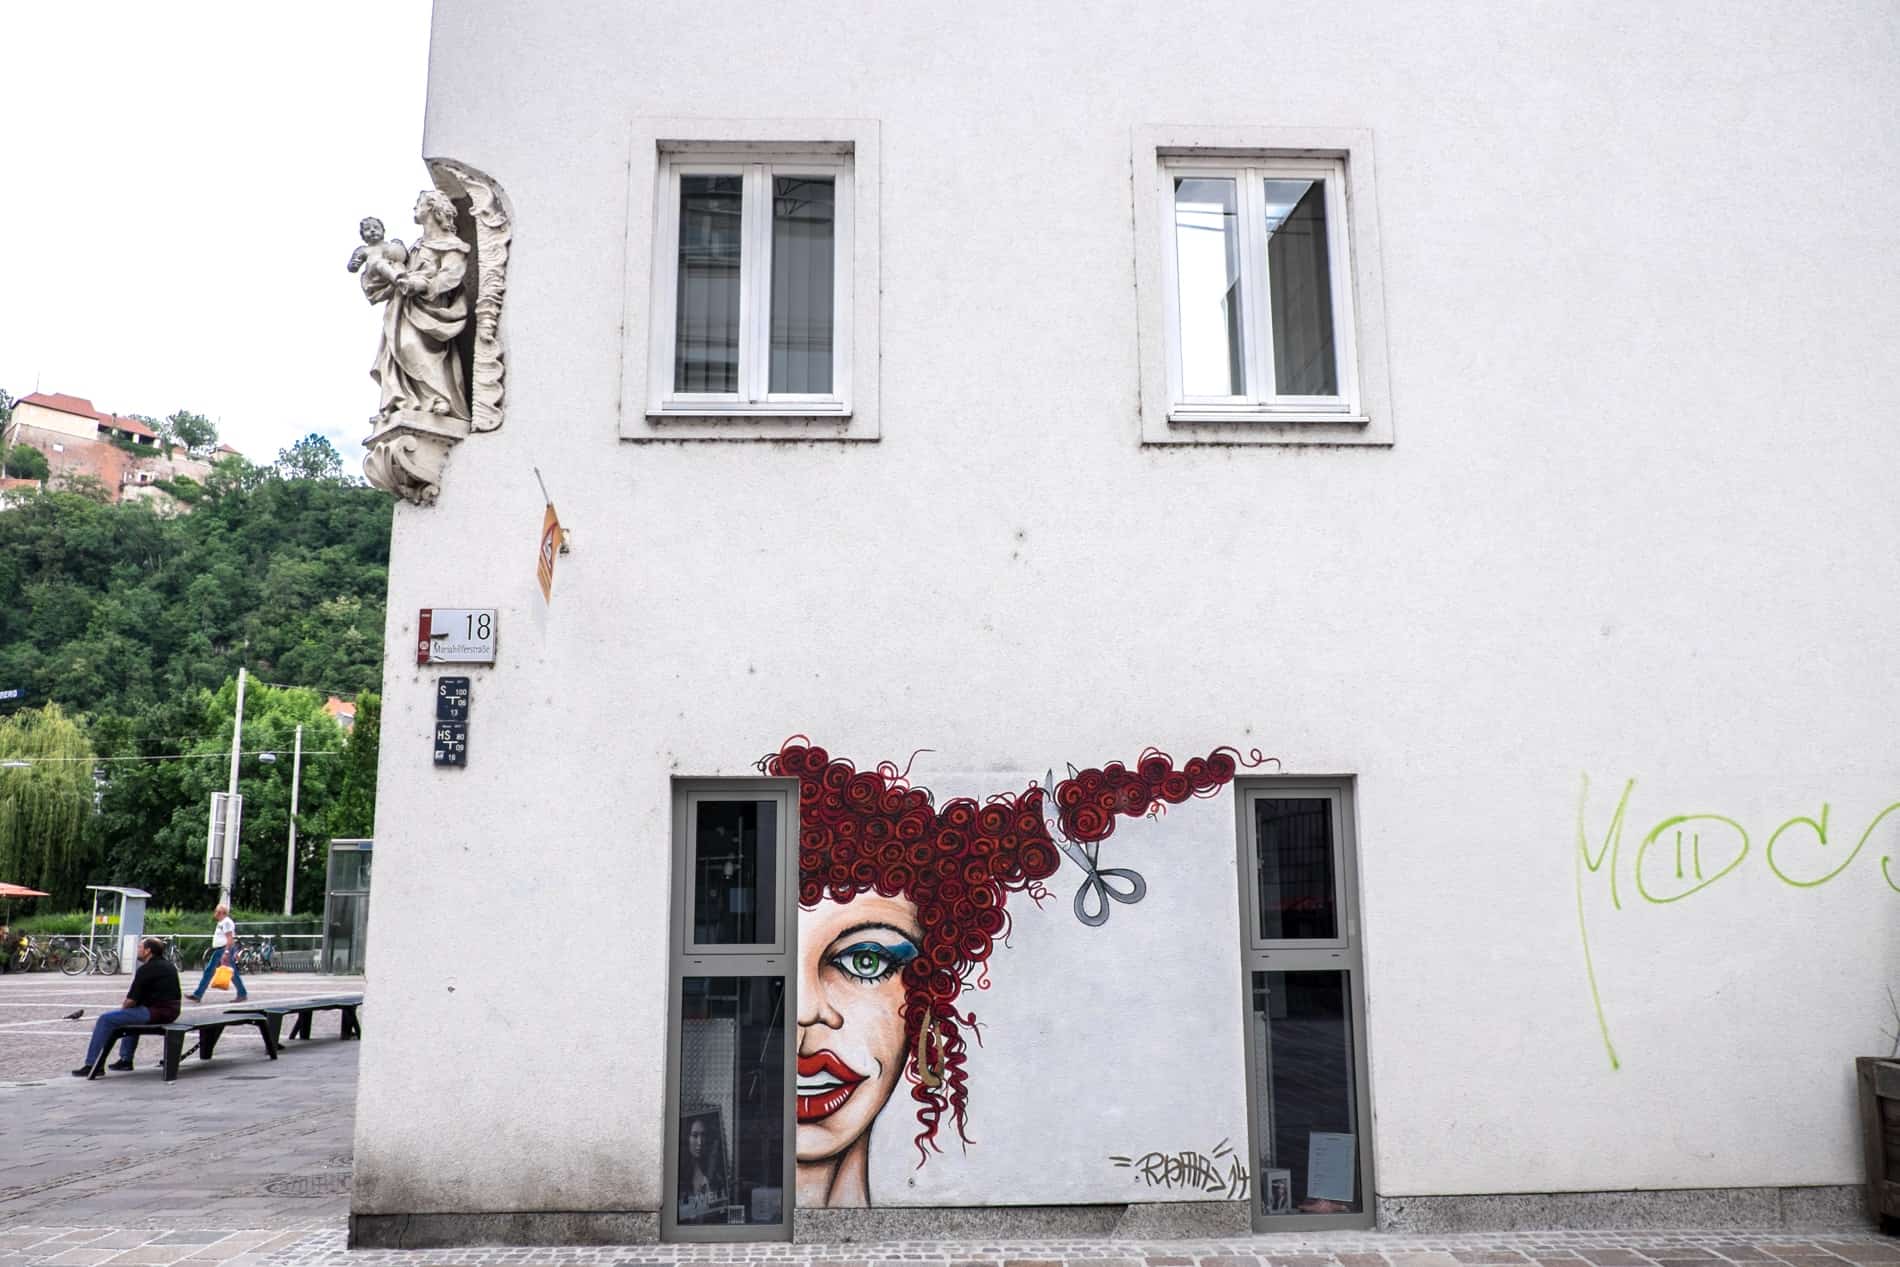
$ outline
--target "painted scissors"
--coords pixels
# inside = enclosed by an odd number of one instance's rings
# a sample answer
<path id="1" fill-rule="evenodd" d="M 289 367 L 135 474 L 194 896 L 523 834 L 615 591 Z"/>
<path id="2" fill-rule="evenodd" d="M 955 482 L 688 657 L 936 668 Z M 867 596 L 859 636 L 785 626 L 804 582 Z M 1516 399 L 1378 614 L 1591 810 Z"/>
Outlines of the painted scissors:
<path id="1" fill-rule="evenodd" d="M 1084 847 L 1059 836 L 1055 839 L 1059 849 L 1084 873 L 1082 883 L 1075 893 L 1073 906 L 1076 916 L 1083 924 L 1093 927 L 1105 924 L 1111 912 L 1110 902 L 1135 905 L 1145 897 L 1147 885 L 1144 878 L 1137 871 L 1121 868 L 1101 868 L 1096 858 Z"/>

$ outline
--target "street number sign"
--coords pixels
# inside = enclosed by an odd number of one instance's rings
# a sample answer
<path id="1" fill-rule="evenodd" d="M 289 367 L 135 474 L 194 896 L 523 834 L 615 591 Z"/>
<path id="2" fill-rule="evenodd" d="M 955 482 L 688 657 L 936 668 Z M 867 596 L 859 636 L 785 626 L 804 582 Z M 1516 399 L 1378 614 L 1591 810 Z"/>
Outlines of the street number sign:
<path id="1" fill-rule="evenodd" d="M 464 663 L 491 664 L 495 661 L 497 609 L 423 608 L 419 613 L 417 644 L 417 664 Z"/>

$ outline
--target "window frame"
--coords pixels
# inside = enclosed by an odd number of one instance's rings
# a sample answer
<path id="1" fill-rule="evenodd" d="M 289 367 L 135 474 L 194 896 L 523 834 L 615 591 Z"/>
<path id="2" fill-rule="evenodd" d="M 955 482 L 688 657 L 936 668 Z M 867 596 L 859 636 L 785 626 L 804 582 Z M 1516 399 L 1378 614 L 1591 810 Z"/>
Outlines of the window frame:
<path id="1" fill-rule="evenodd" d="M 1132 163 L 1141 390 L 1140 440 L 1145 444 L 1202 444 L 1391 445 L 1394 434 L 1385 342 L 1385 318 L 1371 133 L 1362 129 L 1339 128 L 1165 125 L 1133 129 Z M 1173 179 L 1180 174 L 1236 179 L 1240 222 L 1243 342 L 1249 394 L 1224 397 L 1186 396 L 1183 391 Z M 1338 396 L 1283 397 L 1258 389 L 1272 384 L 1271 323 L 1266 265 L 1265 200 L 1260 181 L 1284 175 L 1324 177 L 1327 181 L 1328 244 Z"/>
<path id="2" fill-rule="evenodd" d="M 637 116 L 630 125 L 624 278 L 621 314 L 621 381 L 618 434 L 627 441 L 879 440 L 879 132 L 875 119 L 722 119 Z M 848 214 L 848 251 L 841 236 L 834 236 L 833 392 L 818 400 L 770 392 L 771 400 L 707 399 L 700 393 L 673 394 L 672 338 L 677 292 L 677 194 L 669 167 L 708 160 L 777 167 L 782 175 L 816 167 L 839 167 L 840 220 Z M 745 315 L 762 328 L 769 348 L 769 306 L 755 300 Z M 769 271 L 760 270 L 760 289 L 769 303 Z M 660 232 L 663 217 L 676 223 L 667 237 Z M 770 240 L 770 215 L 762 215 L 763 231 Z"/>
<path id="3" fill-rule="evenodd" d="M 675 898 L 679 915 L 679 941 L 676 952 L 693 960 L 715 956 L 770 957 L 795 954 L 795 915 L 791 922 L 791 935 L 783 915 L 788 889 L 796 893 L 796 881 L 787 887 L 782 869 L 787 856 L 796 864 L 796 840 L 799 806 L 796 788 L 786 788 L 778 781 L 760 780 L 755 783 L 722 783 L 708 779 L 676 784 L 675 794 L 678 840 L 679 882 Z M 756 943 L 698 942 L 693 921 L 695 886 L 699 872 L 697 824 L 702 803 L 731 801 L 769 802 L 775 804 L 777 847 L 775 852 L 774 895 L 780 909 L 775 918 L 775 936 L 771 941 Z"/>
<path id="4" fill-rule="evenodd" d="M 1234 784 L 1241 929 L 1240 986 L 1249 1159 L 1255 1172 L 1255 1185 L 1248 1198 L 1250 1226 L 1255 1233 L 1370 1229 L 1376 1225 L 1378 1200 L 1374 1159 L 1374 1108 L 1370 1080 L 1368 1007 L 1363 932 L 1359 915 L 1358 850 L 1355 776 L 1308 776 L 1290 775 L 1241 776 Z M 1355 1158 L 1362 1207 L 1357 1213 L 1268 1215 L 1262 1211 L 1260 1126 L 1262 1089 L 1254 1079 L 1259 1047 L 1254 1020 L 1253 978 L 1256 973 L 1296 973 L 1301 972 L 1344 972 L 1347 978 L 1354 1086 Z M 1254 801 L 1289 798 L 1327 799 L 1331 802 L 1339 939 L 1260 939 L 1257 918 L 1258 836 Z"/>
<path id="5" fill-rule="evenodd" d="M 1251 784 L 1241 790 L 1244 882 L 1242 895 L 1247 945 L 1253 951 L 1346 950 L 1356 941 L 1357 920 L 1356 897 L 1346 880 L 1348 816 L 1347 785 L 1336 781 L 1290 782 L 1282 784 Z M 1253 809 L 1254 802 L 1265 799 L 1307 799 L 1328 801 L 1330 808 L 1331 838 L 1330 842 L 1335 908 L 1335 935 L 1331 938 L 1268 938 L 1261 935 L 1258 868 L 1258 821 Z"/>
<path id="6" fill-rule="evenodd" d="M 771 155 L 697 148 L 662 153 L 655 228 L 648 414 L 659 417 L 770 415 L 847 417 L 851 413 L 852 165 L 851 156 Z M 683 175 L 735 175 L 742 176 L 738 390 L 732 393 L 681 392 L 672 386 L 677 342 L 680 186 Z M 771 213 L 772 183 L 777 176 L 829 176 L 834 182 L 832 393 L 776 393 L 769 391 L 773 218 Z"/>
<path id="7" fill-rule="evenodd" d="M 796 1069 L 798 962 L 797 958 L 799 787 L 797 779 L 768 777 L 674 778 L 672 782 L 672 865 L 665 1070 L 663 1093 L 662 1186 L 659 1208 L 660 1240 L 670 1242 L 790 1241 L 796 1205 L 796 1081 L 788 1081 L 783 1109 L 782 1216 L 779 1224 L 680 1224 L 677 1206 L 681 1079 L 683 984 L 689 978 L 782 978 L 782 1057 L 786 1071 Z M 778 950 L 768 945 L 738 946 L 696 944 L 692 935 L 695 805 L 706 800 L 774 800 L 778 802 Z"/>
<path id="8" fill-rule="evenodd" d="M 1202 156 L 1162 156 L 1164 178 L 1160 181 L 1161 217 L 1171 232 L 1161 254 L 1169 361 L 1170 420 L 1179 421 L 1229 421 L 1264 415 L 1298 419 L 1357 418 L 1360 409 L 1351 292 L 1350 235 L 1346 206 L 1345 165 L 1343 158 L 1289 158 L 1262 156 L 1237 164 L 1211 163 Z M 1191 395 L 1184 390 L 1184 343 L 1180 322 L 1175 180 L 1184 178 L 1233 180 L 1236 187 L 1241 260 L 1242 346 L 1246 393 L 1215 396 Z M 1328 280 L 1332 304 L 1334 365 L 1340 393 L 1328 396 L 1294 395 L 1261 389 L 1276 383 L 1263 185 L 1268 178 L 1324 180 L 1328 239 Z"/>

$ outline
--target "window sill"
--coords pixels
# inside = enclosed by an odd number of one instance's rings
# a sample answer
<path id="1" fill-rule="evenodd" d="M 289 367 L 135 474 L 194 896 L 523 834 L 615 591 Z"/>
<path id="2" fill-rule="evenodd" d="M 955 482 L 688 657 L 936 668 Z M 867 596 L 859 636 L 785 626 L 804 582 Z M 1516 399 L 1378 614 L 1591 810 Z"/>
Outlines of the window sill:
<path id="1" fill-rule="evenodd" d="M 737 405 L 726 401 L 697 406 L 669 405 L 646 410 L 650 422 L 663 423 L 671 419 L 790 420 L 849 421 L 852 415 L 849 407 L 841 404 L 804 403 L 773 406 Z"/>
<path id="2" fill-rule="evenodd" d="M 1238 445 L 1366 447 L 1390 447 L 1393 441 L 1390 425 L 1382 422 L 1376 414 L 1346 414 L 1335 412 L 1274 412 L 1181 406 L 1169 411 L 1161 421 L 1143 424 L 1143 445 Z"/>
<path id="3" fill-rule="evenodd" d="M 826 411 L 821 407 L 758 409 L 719 404 L 693 409 L 679 408 L 649 409 L 641 416 L 639 429 L 621 434 L 623 440 L 755 440 L 876 441 L 879 433 L 862 418 L 839 407 Z"/>
<path id="4" fill-rule="evenodd" d="M 1334 411 L 1263 410 L 1208 408 L 1192 406 L 1177 406 L 1168 413 L 1169 424 L 1210 424 L 1230 423 L 1250 425 L 1267 424 L 1333 424 L 1344 426 L 1364 427 L 1370 424 L 1370 416 L 1363 414 L 1352 414 Z"/>

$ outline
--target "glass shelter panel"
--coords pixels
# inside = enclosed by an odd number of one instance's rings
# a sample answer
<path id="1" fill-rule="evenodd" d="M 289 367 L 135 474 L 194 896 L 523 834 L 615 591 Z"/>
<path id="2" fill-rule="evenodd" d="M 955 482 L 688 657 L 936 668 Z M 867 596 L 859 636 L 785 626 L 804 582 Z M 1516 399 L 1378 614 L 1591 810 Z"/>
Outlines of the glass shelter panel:
<path id="1" fill-rule="evenodd" d="M 328 889 L 335 891 L 367 891 L 370 886 L 370 874 L 373 858 L 373 851 L 366 849 L 338 849 L 331 850 L 328 859 Z"/>
<path id="2" fill-rule="evenodd" d="M 697 946 L 763 946 L 776 944 L 779 936 L 778 838 L 777 802 L 769 800 L 705 800 L 697 801 L 693 824 L 691 889 L 692 943 Z"/>
<path id="3" fill-rule="evenodd" d="M 1257 838 L 1258 938 L 1263 941 L 1302 940 L 1334 940 L 1340 932 L 1335 861 L 1333 802 L 1326 797 L 1262 798 L 1253 801 Z"/>
<path id="4" fill-rule="evenodd" d="M 675 1215 L 680 1226 L 781 1225 L 788 1219 L 788 1194 L 784 1188 L 786 1138 L 785 983 L 782 977 L 684 977 L 678 1024 L 678 1147 Z"/>
<path id="5" fill-rule="evenodd" d="M 1256 1119 L 1253 1139 L 1259 1154 L 1257 1174 L 1258 1213 L 1266 1216 L 1347 1215 L 1364 1211 L 1359 1150 L 1364 1146 L 1357 1107 L 1351 975 L 1348 971 L 1258 971 L 1251 973 L 1251 1013 Z"/>
<path id="6" fill-rule="evenodd" d="M 1237 183 L 1231 178 L 1180 177 L 1175 180 L 1174 224 L 1183 390 L 1190 396 L 1233 396 L 1246 391 L 1242 317 L 1241 260 Z"/>

